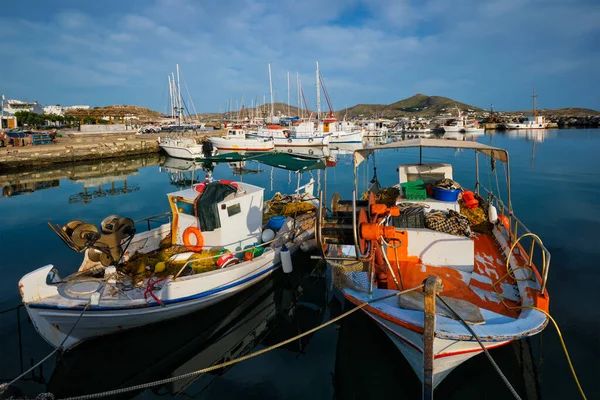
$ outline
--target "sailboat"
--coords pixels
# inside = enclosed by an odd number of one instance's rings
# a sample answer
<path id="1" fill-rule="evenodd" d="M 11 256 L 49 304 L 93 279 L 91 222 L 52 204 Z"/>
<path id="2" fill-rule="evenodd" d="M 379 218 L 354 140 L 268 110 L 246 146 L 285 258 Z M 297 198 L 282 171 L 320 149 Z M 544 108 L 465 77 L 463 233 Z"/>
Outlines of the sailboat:
<path id="1" fill-rule="evenodd" d="M 348 121 L 340 121 L 334 117 L 334 115 L 332 103 L 321 76 L 318 61 L 316 67 L 317 104 L 318 131 L 323 133 L 331 135 L 330 143 L 362 143 L 364 134 L 364 132 Z M 324 94 L 329 108 L 329 115 L 325 119 L 321 120 L 321 105 L 320 101 L 321 89 L 322 88 Z"/>

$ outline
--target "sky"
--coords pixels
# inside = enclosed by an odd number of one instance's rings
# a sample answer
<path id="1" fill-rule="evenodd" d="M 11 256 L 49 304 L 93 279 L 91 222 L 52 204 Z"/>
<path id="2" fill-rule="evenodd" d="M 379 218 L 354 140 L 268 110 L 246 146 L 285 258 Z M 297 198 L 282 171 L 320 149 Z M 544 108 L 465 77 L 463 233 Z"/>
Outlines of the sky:
<path id="1" fill-rule="evenodd" d="M 182 93 L 187 103 L 199 112 L 216 112 L 225 109 L 227 101 L 250 106 L 252 99 L 269 100 L 268 63 L 271 63 L 275 101 L 288 102 L 287 71 L 291 72 L 291 104 L 296 105 L 296 76 L 298 72 L 309 107 L 316 109 L 315 62 L 319 61 L 320 71 L 336 111 L 359 103 L 388 104 L 418 93 L 443 96 L 486 109 L 492 104 L 499 110 L 530 110 L 532 90 L 536 88 L 539 108 L 585 107 L 600 110 L 600 0 L 276 0 L 147 0 L 59 1 L 33 0 L 5 3 L 0 14 L 0 92 L 8 98 L 37 101 L 43 104 L 86 105 L 133 104 L 165 112 L 168 106 L 167 77 L 180 64 Z"/>

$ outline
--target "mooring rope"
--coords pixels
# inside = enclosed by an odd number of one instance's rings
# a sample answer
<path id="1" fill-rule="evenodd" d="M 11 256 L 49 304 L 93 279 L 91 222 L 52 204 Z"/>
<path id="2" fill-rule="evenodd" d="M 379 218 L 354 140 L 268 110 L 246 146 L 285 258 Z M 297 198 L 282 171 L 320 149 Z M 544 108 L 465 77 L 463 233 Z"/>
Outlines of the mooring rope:
<path id="1" fill-rule="evenodd" d="M 384 300 L 393 297 L 398 296 L 423 288 L 424 284 L 421 284 L 412 288 L 364 302 L 352 309 L 318 326 L 293 337 L 266 348 L 244 356 L 202 369 L 173 377 L 137 385 L 124 388 L 111 390 L 97 393 L 66 398 L 61 400 L 87 400 L 116 395 L 133 391 L 145 389 L 170 383 L 178 380 L 185 379 L 230 366 L 266 353 L 302 338 L 326 327 L 346 317 L 372 303 Z M 38 396 L 50 396 L 55 397 L 50 393 L 43 393 Z M 9 384 L 9 385 L 21 377 L 22 375 Z"/>
<path id="2" fill-rule="evenodd" d="M 24 372 L 15 378 L 11 381 L 7 383 L 0 384 L 0 394 L 2 394 L 6 389 L 29 373 L 42 364 L 52 356 L 59 351 L 62 350 L 63 346 L 68 339 L 79 322 L 90 304 L 91 300 L 84 306 L 82 311 L 78 317 L 75 323 L 71 328 L 59 346 L 56 348 L 40 361 Z"/>
<path id="3" fill-rule="evenodd" d="M 521 400 L 521 398 L 495 361 L 482 342 L 479 337 L 462 317 L 452 308 L 447 304 L 439 294 L 436 294 L 437 298 L 451 311 L 454 315 L 466 328 L 477 341 L 492 365 L 514 397 L 516 399 Z"/>

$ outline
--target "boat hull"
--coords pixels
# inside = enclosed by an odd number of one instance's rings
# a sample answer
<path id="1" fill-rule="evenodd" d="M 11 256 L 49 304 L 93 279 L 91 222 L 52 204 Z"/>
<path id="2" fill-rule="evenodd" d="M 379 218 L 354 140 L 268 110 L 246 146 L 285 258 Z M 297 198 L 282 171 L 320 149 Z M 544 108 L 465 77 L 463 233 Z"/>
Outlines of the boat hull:
<path id="1" fill-rule="evenodd" d="M 257 138 L 247 139 L 233 138 L 221 137 L 216 138 L 212 138 L 210 139 L 213 144 L 217 149 L 222 150 L 237 150 L 260 151 L 272 150 L 275 146 L 274 142 L 273 140 Z"/>
<path id="2" fill-rule="evenodd" d="M 202 146 L 190 147 L 182 147 L 162 144 L 158 145 L 166 152 L 168 156 L 183 159 L 187 159 L 192 160 L 200 158 L 204 158 L 204 155 L 202 151 Z"/>
<path id="3" fill-rule="evenodd" d="M 432 375 L 434 389 L 453 370 L 461 364 L 471 358 L 483 352 L 481 346 L 475 341 L 465 341 L 434 338 L 433 345 L 433 351 L 434 355 Z M 369 311 L 364 312 L 378 324 L 388 336 L 410 364 L 420 381 L 424 382 L 424 364 L 423 335 L 382 318 Z M 489 349 L 501 346 L 510 343 L 510 341 L 504 341 L 502 342 L 484 342 L 484 346 Z"/>
<path id="4" fill-rule="evenodd" d="M 282 147 L 288 147 L 301 146 L 299 147 L 327 146 L 331 139 L 330 135 L 323 136 L 300 137 L 280 138 L 274 138 L 275 146 Z"/>
<path id="5" fill-rule="evenodd" d="M 223 300 L 266 278 L 280 266 L 279 251 L 271 251 L 258 258 L 255 262 L 248 262 L 227 268 L 220 273 L 209 276 L 198 275 L 181 278 L 176 281 L 170 281 L 160 295 L 163 307 L 153 300 L 133 302 L 128 302 L 134 304 L 109 306 L 103 305 L 90 307 L 82 314 L 83 308 L 88 302 L 84 299 L 71 307 L 48 304 L 44 299 L 24 304 L 37 332 L 54 347 L 62 346 L 65 351 L 88 339 L 106 335 L 182 316 L 206 308 Z M 41 268 L 25 276 L 20 283 L 21 292 L 30 291 L 49 292 L 56 289 L 44 283 L 48 272 L 54 267 L 51 265 Z M 300 244 L 295 244 L 290 247 L 290 252 L 295 252 Z M 204 288 L 200 291 L 194 290 L 200 286 Z"/>
<path id="6" fill-rule="evenodd" d="M 547 129 L 547 124 L 530 124 L 520 123 L 522 124 L 514 123 L 505 123 L 506 128 L 509 129 L 522 130 Z"/>
<path id="7" fill-rule="evenodd" d="M 338 135 L 334 134 L 333 133 L 331 138 L 330 143 L 362 143 L 364 134 L 363 132 L 352 132 L 348 133 L 344 132 L 342 132 Z"/>

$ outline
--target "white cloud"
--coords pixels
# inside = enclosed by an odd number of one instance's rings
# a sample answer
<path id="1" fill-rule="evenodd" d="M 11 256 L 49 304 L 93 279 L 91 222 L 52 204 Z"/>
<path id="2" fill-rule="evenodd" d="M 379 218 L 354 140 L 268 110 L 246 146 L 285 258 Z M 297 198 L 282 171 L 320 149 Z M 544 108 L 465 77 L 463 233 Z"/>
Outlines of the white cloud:
<path id="1" fill-rule="evenodd" d="M 48 103 L 77 103 L 77 99 L 55 99 L 65 87 L 87 88 L 86 96 L 103 87 L 114 87 L 120 90 L 104 91 L 99 103 L 136 103 L 162 109 L 160 101 L 166 76 L 179 62 L 198 109 L 217 110 L 219 103 L 229 98 L 253 98 L 268 93 L 267 63 L 271 63 L 279 100 L 287 97 L 286 71 L 300 71 L 309 104 L 314 104 L 314 62 L 318 60 L 332 99 L 337 106 L 364 102 L 387 103 L 419 92 L 444 95 L 485 107 L 489 98 L 517 96 L 509 94 L 519 88 L 546 85 L 547 101 L 561 101 L 558 82 L 565 81 L 575 88 L 600 78 L 589 62 L 598 54 L 599 5 L 581 0 L 567 1 L 497 0 L 482 2 L 463 0 L 451 3 L 444 0 L 431 0 L 417 3 L 408 1 L 311 0 L 299 1 L 236 0 L 228 1 L 156 0 L 141 8 L 123 2 L 123 12 L 109 15 L 86 14 L 83 10 L 57 10 L 54 17 L 41 20 L 0 19 L 6 40 L 0 43 L 0 56 L 10 62 L 0 65 L 2 75 L 13 74 L 25 90 L 45 90 Z M 35 85 L 29 84 L 17 65 L 32 62 L 38 69 Z"/>

